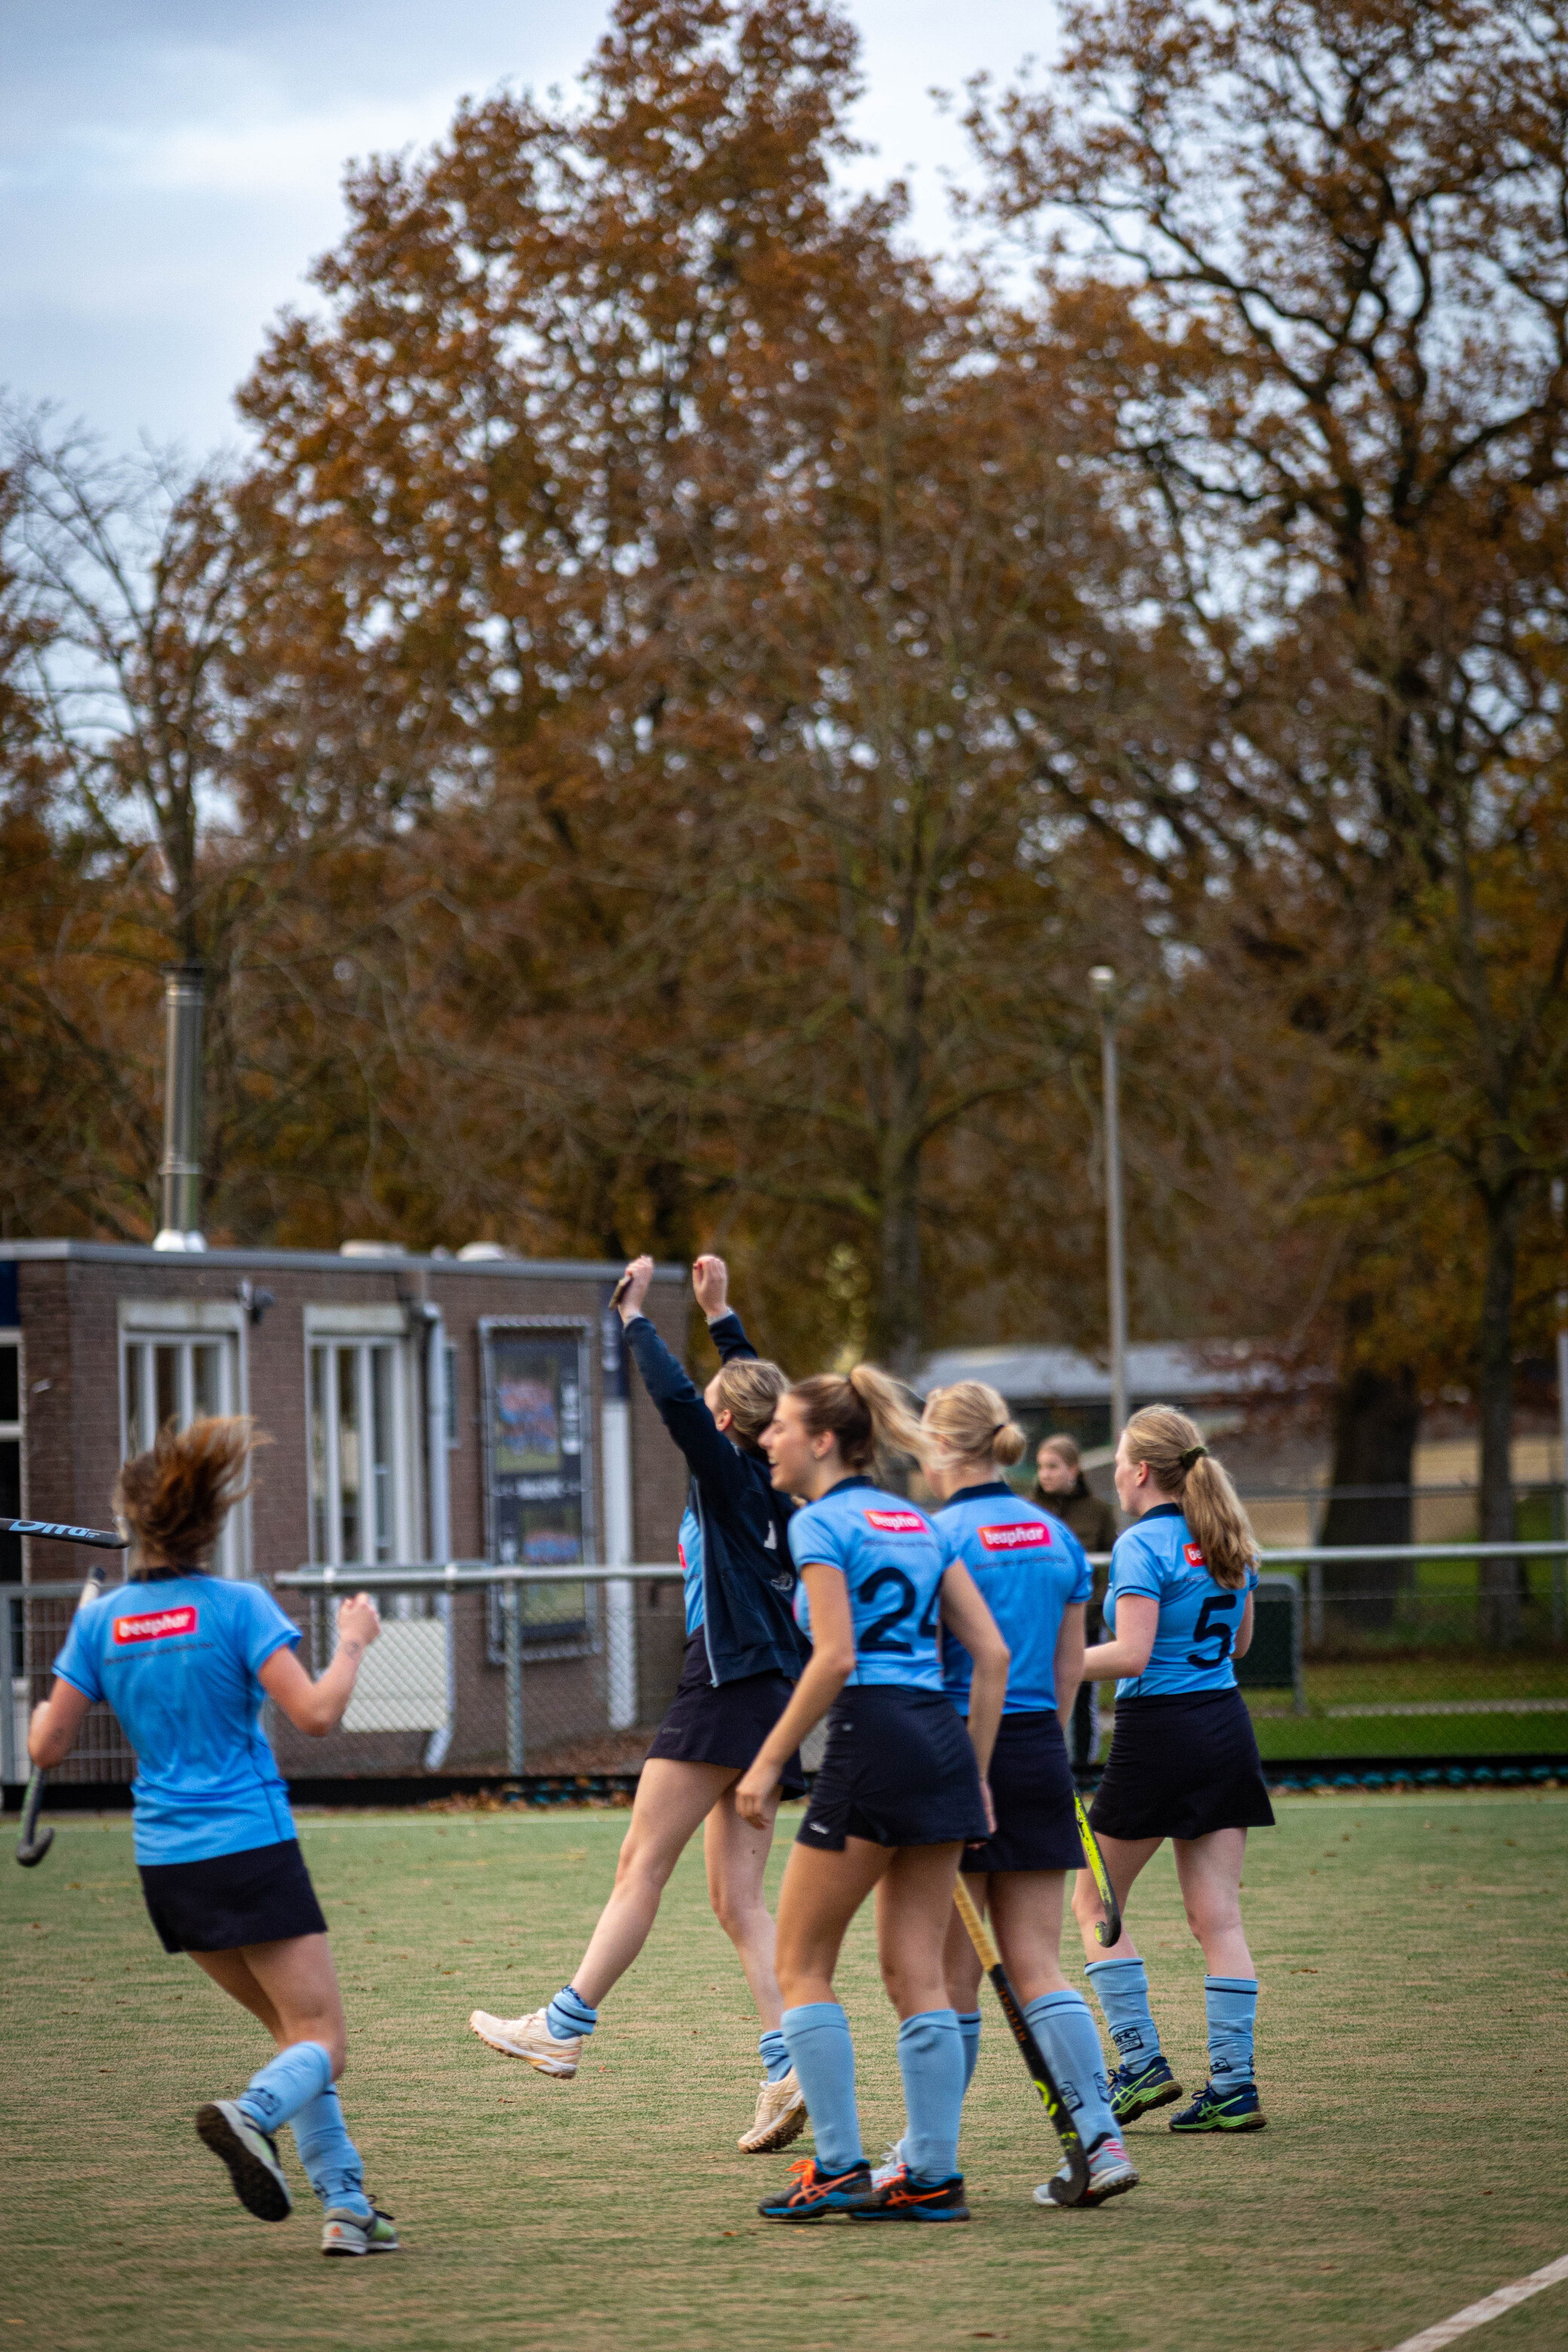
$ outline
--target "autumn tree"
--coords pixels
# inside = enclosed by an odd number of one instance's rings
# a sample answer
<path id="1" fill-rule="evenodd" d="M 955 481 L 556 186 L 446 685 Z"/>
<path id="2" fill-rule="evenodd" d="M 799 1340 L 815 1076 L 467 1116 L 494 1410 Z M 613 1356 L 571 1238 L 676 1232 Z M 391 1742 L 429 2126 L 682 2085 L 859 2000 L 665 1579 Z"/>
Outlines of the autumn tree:
<path id="1" fill-rule="evenodd" d="M 1353 1157 L 1384 1154 L 1391 1176 L 1415 1156 L 1442 1155 L 1462 1175 L 1484 1233 L 1484 1268 L 1471 1352 L 1481 1401 L 1482 1534 L 1507 1539 L 1517 1265 L 1521 1219 L 1564 1149 L 1558 1112 L 1568 898 L 1531 854 L 1561 754 L 1564 478 L 1568 455 L 1568 25 L 1552 0 L 1242 0 L 1199 13 L 1158 0 L 1089 0 L 1068 10 L 1065 49 L 1053 79 L 975 108 L 998 210 L 1016 223 L 1079 222 L 1092 233 L 1058 315 L 1119 402 L 1122 456 L 1165 540 L 1173 603 L 1211 667 L 1216 728 L 1193 804 L 1231 858 L 1233 921 L 1284 987 L 1287 1017 L 1316 1021 L 1342 1048 L 1342 1102 L 1360 1105 Z M 1413 1374 L 1394 1298 L 1373 1295 L 1374 1233 L 1346 1253 L 1342 1282 L 1358 1413 L 1341 1426 L 1340 1476 L 1352 1427 L 1380 1415 L 1394 1441 L 1380 1467 L 1392 1481 L 1408 1478 Z M 1411 1090 L 1411 1071 L 1442 1066 L 1447 1083 Z M 1287 901 L 1310 920 L 1293 934 L 1276 916 Z"/>
<path id="2" fill-rule="evenodd" d="M 425 887 L 417 1003 L 437 1099 L 426 1194 L 492 1221 L 553 1217 L 603 1247 L 689 1252 L 726 1219 L 778 1220 L 818 1264 L 837 1249 L 864 1293 L 867 1344 L 910 1365 L 954 1224 L 983 1203 L 960 1181 L 962 1132 L 1038 1152 L 997 1107 L 1060 1079 L 1082 1021 L 1062 1022 L 1061 971 L 1100 951 L 1075 918 L 1121 895 L 1099 836 L 1058 790 L 1109 760 L 1173 758 L 1161 700 L 1173 649 L 1133 621 L 1142 585 L 1099 483 L 1096 427 L 1053 344 L 978 283 L 949 284 L 900 246 L 900 198 L 846 204 L 829 184 L 855 84 L 853 33 L 829 8 L 622 0 L 570 115 L 506 93 L 466 109 L 432 155 L 375 163 L 351 179 L 349 234 L 316 273 L 326 311 L 279 329 L 243 397 L 262 447 L 243 501 L 276 550 L 261 636 L 279 719 L 256 756 L 337 773 L 379 761 L 403 797 L 397 856 Z"/>

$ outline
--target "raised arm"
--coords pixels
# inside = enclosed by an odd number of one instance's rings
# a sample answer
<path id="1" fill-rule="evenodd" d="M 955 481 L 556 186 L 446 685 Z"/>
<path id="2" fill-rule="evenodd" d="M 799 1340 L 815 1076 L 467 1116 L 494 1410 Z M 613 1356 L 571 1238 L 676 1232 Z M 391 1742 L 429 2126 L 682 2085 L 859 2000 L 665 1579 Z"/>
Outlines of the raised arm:
<path id="1" fill-rule="evenodd" d="M 381 1619 L 373 1598 L 363 1592 L 342 1602 L 338 1614 L 338 1643 L 331 1661 L 314 1682 L 306 1673 L 290 1645 L 280 1646 L 259 1666 L 258 1677 L 263 1687 L 295 1727 L 308 1736 L 323 1738 L 338 1727 L 349 1703 L 363 1654 L 379 1634 Z"/>
<path id="2" fill-rule="evenodd" d="M 742 1359 L 756 1359 L 757 1353 L 728 1297 L 728 1271 L 725 1260 L 712 1254 L 702 1254 L 692 1263 L 692 1284 L 697 1301 L 707 1320 L 710 1335 L 723 1362 Z"/>
<path id="3" fill-rule="evenodd" d="M 632 1262 L 626 1270 L 626 1286 L 617 1304 L 628 1347 L 652 1401 L 693 1473 L 722 1492 L 742 1492 L 748 1483 L 737 1448 L 721 1433 L 702 1394 L 642 1310 L 654 1269 L 653 1260 L 646 1255 Z"/>

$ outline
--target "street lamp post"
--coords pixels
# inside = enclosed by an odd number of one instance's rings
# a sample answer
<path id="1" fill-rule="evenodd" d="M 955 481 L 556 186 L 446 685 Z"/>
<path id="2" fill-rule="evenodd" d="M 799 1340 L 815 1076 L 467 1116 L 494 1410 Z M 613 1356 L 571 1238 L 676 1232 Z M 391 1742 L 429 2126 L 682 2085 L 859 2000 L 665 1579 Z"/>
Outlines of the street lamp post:
<path id="1" fill-rule="evenodd" d="M 1089 986 L 1100 1013 L 1101 1038 L 1109 1300 L 1111 1444 L 1116 1444 L 1128 1416 L 1127 1358 L 1128 1354 L 1127 1305 L 1116 1014 L 1116 973 L 1110 966 L 1098 965 L 1089 971 Z"/>
<path id="2" fill-rule="evenodd" d="M 1559 1394 L 1559 1413 L 1563 1456 L 1563 1532 L 1568 1536 L 1568 1289 L 1559 1289 L 1556 1298 L 1557 1323 L 1556 1353 Z M 1552 1563 L 1552 1631 L 1553 1640 L 1561 1642 L 1568 1626 L 1568 1562 L 1559 1559 Z M 1564 1225 L 1565 1189 L 1563 1178 L 1552 1179 L 1551 1192 L 1552 1213 L 1561 1233 Z"/>

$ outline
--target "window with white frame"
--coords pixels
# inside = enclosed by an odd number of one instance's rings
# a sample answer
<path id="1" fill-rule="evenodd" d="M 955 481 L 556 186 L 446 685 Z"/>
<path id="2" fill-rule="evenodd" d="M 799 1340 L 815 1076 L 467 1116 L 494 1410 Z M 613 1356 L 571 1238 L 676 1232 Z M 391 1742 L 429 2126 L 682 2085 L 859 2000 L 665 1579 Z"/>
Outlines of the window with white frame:
<path id="1" fill-rule="evenodd" d="M 363 1309 L 332 1321 L 329 1310 L 313 1310 L 307 1316 L 311 1556 L 318 1564 L 384 1564 L 418 1558 L 415 1448 L 412 1439 L 412 1385 L 408 1345 L 397 1309 L 394 1328 L 379 1319 L 384 1310 Z"/>
<path id="2" fill-rule="evenodd" d="M 197 1418 L 244 1411 L 237 1311 L 203 1302 L 159 1301 L 121 1305 L 121 1331 L 122 1452 L 126 1459 L 148 1449 L 166 1423 L 184 1429 Z M 246 1573 L 246 1518 L 243 1506 L 231 1513 L 212 1558 L 213 1570 L 228 1578 Z"/>

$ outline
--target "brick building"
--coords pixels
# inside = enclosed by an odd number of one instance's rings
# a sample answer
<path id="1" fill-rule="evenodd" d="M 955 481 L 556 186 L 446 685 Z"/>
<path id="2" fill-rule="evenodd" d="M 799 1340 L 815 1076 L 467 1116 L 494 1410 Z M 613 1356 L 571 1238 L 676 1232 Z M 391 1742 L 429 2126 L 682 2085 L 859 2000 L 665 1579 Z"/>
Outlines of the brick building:
<path id="1" fill-rule="evenodd" d="M 273 1442 L 258 1457 L 255 1493 L 233 1516 L 216 1570 L 266 1580 L 306 1566 L 373 1570 L 458 1560 L 552 1569 L 556 1580 L 522 1587 L 520 1608 L 530 1719 L 528 1769 L 549 1769 L 582 1744 L 657 1720 L 679 1666 L 679 1596 L 647 1579 L 605 1586 L 561 1576 L 574 1565 L 672 1562 L 686 1471 L 635 1375 L 628 1381 L 608 1296 L 618 1267 L 595 1262 L 521 1260 L 480 1246 L 458 1257 L 420 1257 L 351 1243 L 340 1255 L 274 1250 L 174 1251 L 74 1241 L 0 1243 L 0 1514 L 106 1526 L 117 1465 L 171 1415 L 249 1412 Z M 500 1597 L 492 1588 L 452 1597 L 388 1592 L 385 1626 L 342 1731 L 321 1744 L 278 1733 L 286 1769 L 331 1775 L 500 1769 L 506 1761 Z M 86 1556 L 55 1544 L 0 1536 L 0 1588 L 8 1587 L 14 1700 L 5 1777 L 16 1777 L 25 1705 L 41 1692 L 65 1610 L 24 1601 L 26 1587 L 79 1575 Z M 669 1345 L 683 1349 L 688 1309 L 683 1268 L 659 1267 L 647 1307 Z M 62 1777 L 125 1777 L 132 1768 L 109 1718 Z M 309 1630 L 305 1654 L 319 1671 L 332 1639 L 326 1604 L 279 1590 Z"/>

